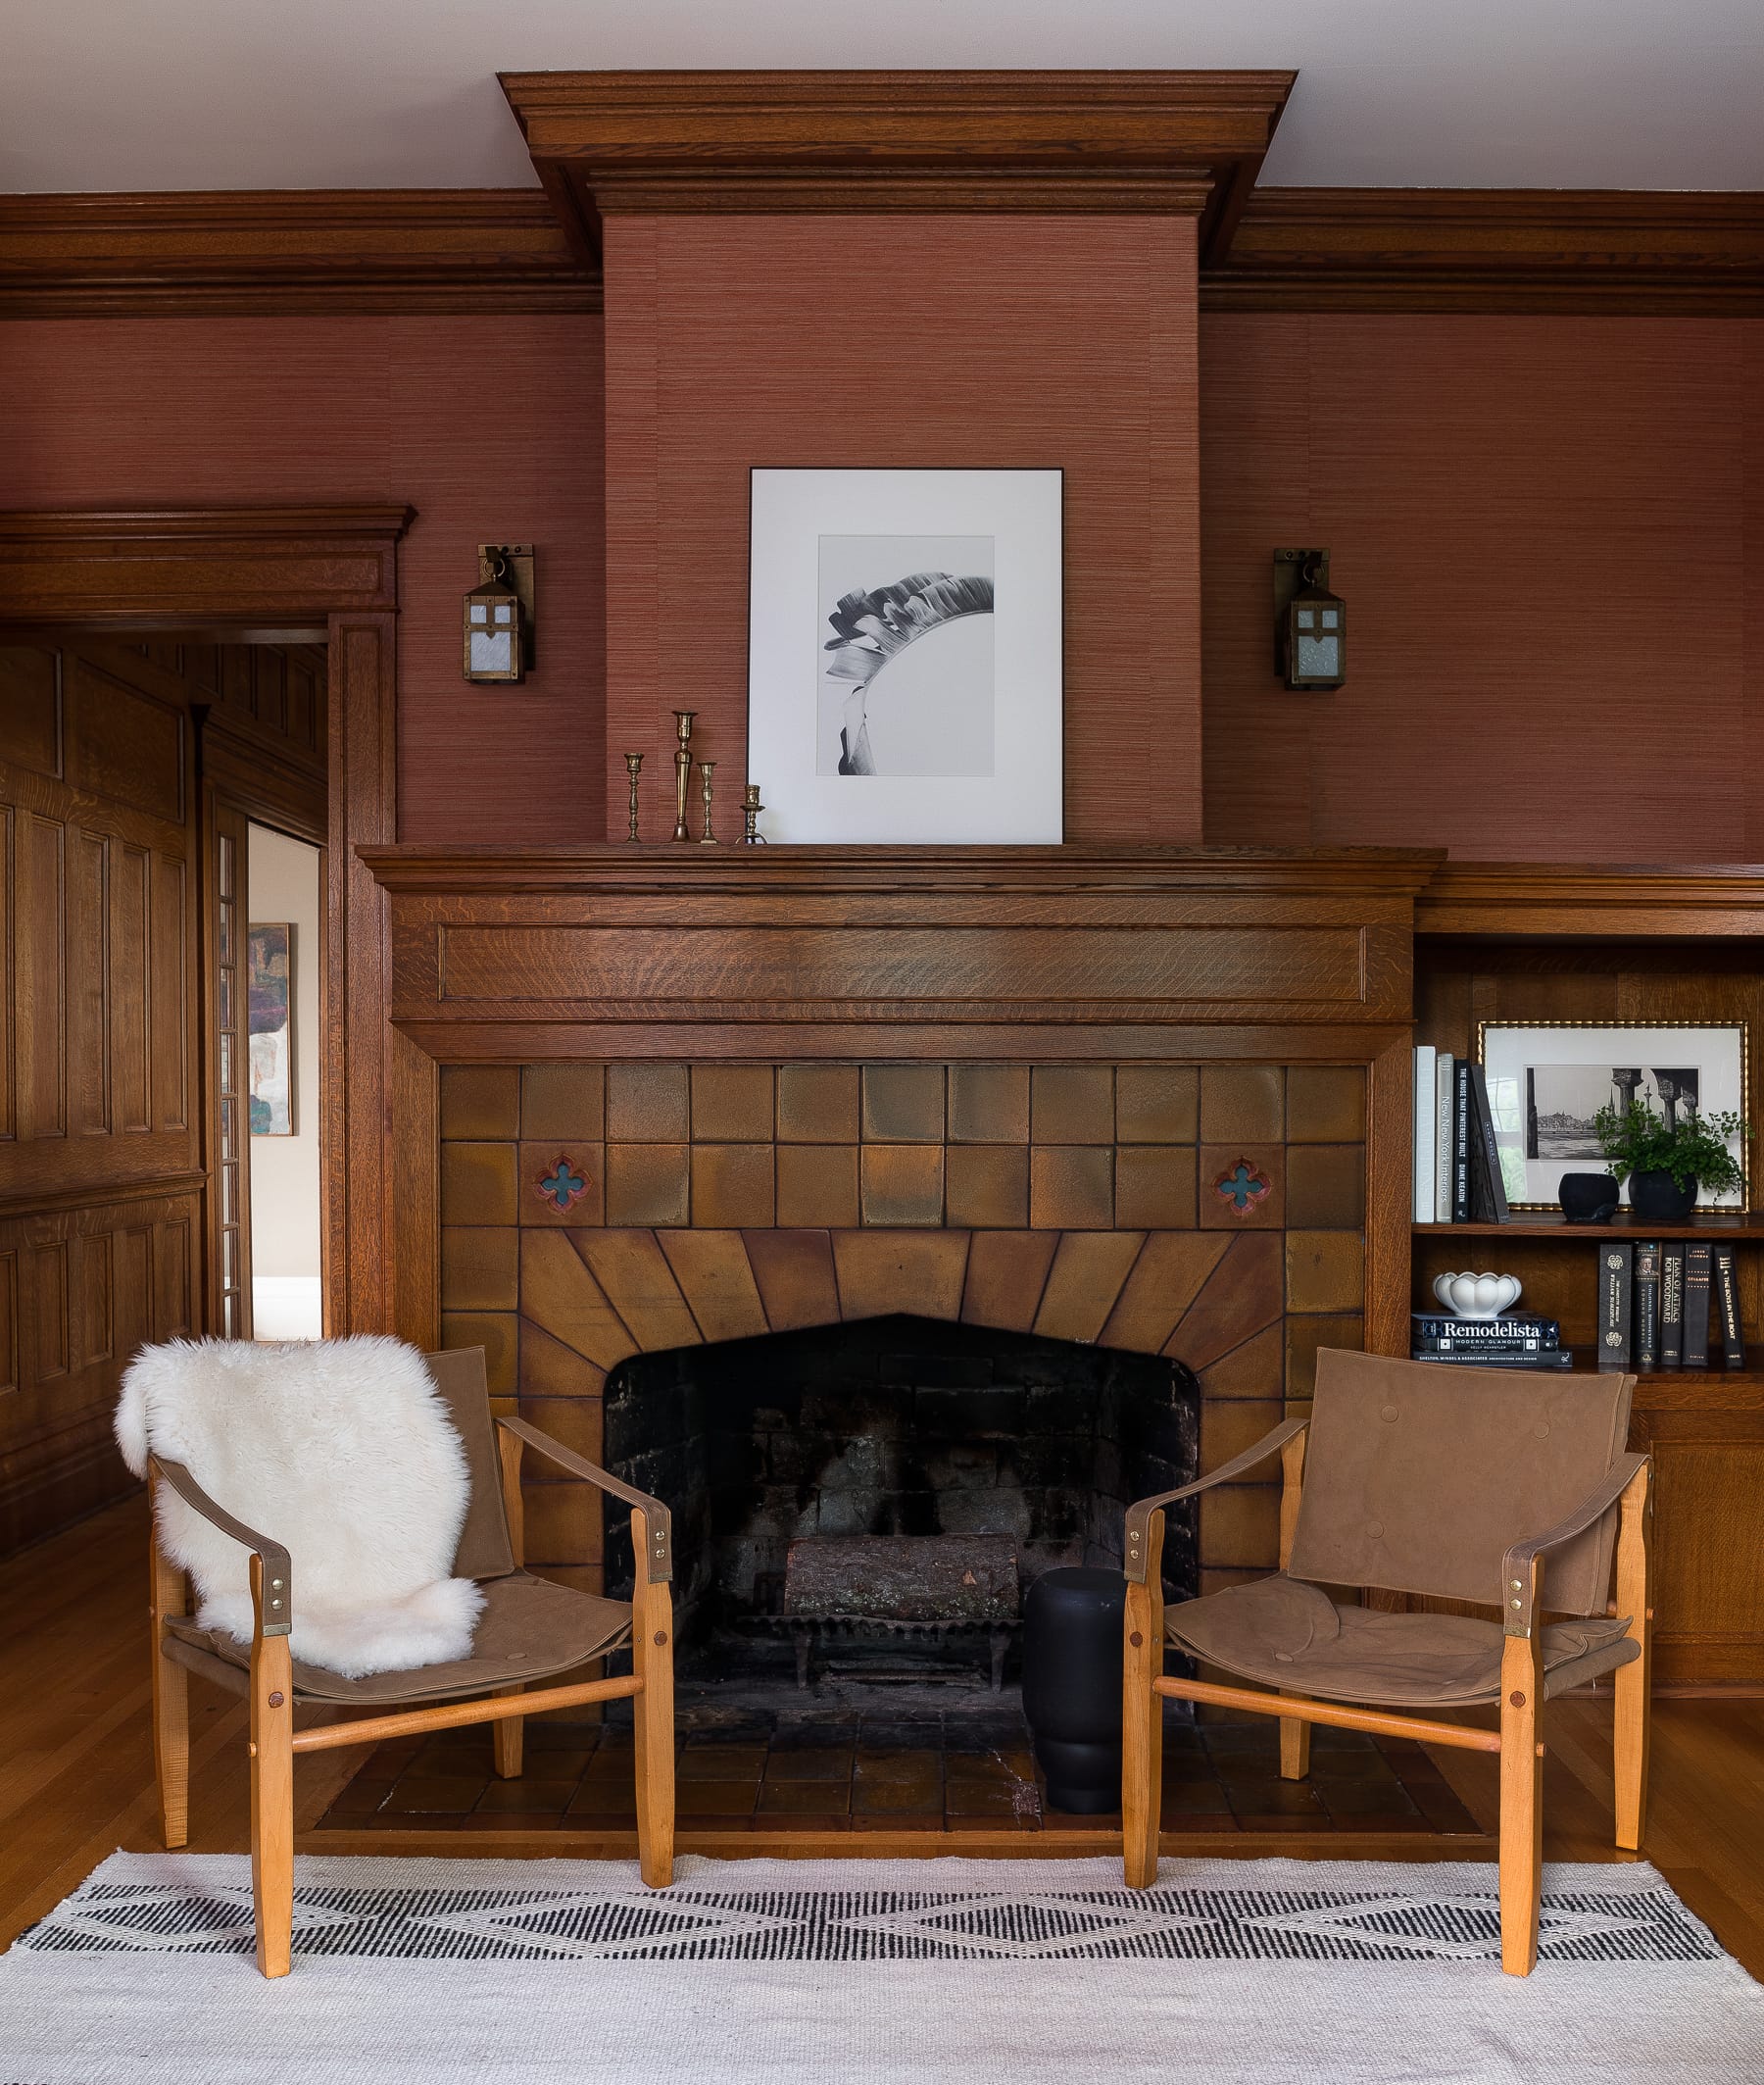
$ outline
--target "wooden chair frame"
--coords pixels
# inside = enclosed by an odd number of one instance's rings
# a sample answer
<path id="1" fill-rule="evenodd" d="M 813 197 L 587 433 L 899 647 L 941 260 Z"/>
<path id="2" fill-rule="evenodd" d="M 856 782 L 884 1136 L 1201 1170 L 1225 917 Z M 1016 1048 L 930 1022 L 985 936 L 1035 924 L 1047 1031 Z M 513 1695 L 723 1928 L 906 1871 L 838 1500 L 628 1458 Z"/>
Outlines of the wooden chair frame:
<path id="1" fill-rule="evenodd" d="M 492 1723 L 496 1772 L 507 1778 L 520 1775 L 524 1717 L 541 1712 L 627 1698 L 633 1700 L 637 1830 L 641 1873 L 648 1886 L 663 1889 L 672 1879 L 674 1825 L 673 1670 L 670 1516 L 666 1508 L 519 1419 L 497 1420 L 502 1492 L 515 1565 L 523 1563 L 520 1470 L 524 1448 L 630 1505 L 636 1572 L 632 1604 L 632 1674 L 510 1692 L 295 1729 L 291 1652 L 292 1571 L 288 1550 L 233 1518 L 201 1489 L 185 1466 L 154 1456 L 147 1466 L 151 1502 L 163 1483 L 201 1515 L 248 1548 L 254 1625 L 248 1673 L 251 1850 L 258 1967 L 267 1978 L 284 1976 L 290 1969 L 293 1900 L 293 1763 L 296 1755 L 482 1722 Z M 167 1620 L 188 1613 L 187 1575 L 159 1549 L 156 1514 L 150 1514 L 152 1691 L 156 1766 L 166 1846 L 182 1847 L 188 1837 L 188 1670 L 167 1655 Z"/>
<path id="2" fill-rule="evenodd" d="M 1499 1756 L 1498 1869 L 1502 1969 L 1528 1976 L 1537 1960 L 1542 1842 L 1542 1713 L 1545 1692 L 1541 1641 L 1544 1553 L 1588 1528 L 1615 1505 L 1619 1511 L 1613 1613 L 1627 1613 L 1641 1654 L 1614 1671 L 1615 1844 L 1629 1852 L 1640 1849 L 1646 1800 L 1651 1603 L 1651 1462 L 1645 1455 L 1620 1455 L 1601 1483 L 1561 1524 L 1509 1547 L 1499 1571 L 1504 1633 L 1497 1730 L 1163 1674 L 1165 1610 L 1160 1563 L 1166 1507 L 1256 1467 L 1278 1453 L 1282 1461 L 1279 1568 L 1289 1566 L 1301 1503 L 1307 1423 L 1294 1418 L 1198 1482 L 1131 1507 L 1127 1522 L 1124 1634 L 1124 1740 L 1122 1804 L 1126 1882 L 1145 1889 L 1156 1880 L 1161 1802 L 1162 1699 L 1172 1698 L 1279 1717 L 1281 1777 L 1296 1780 L 1308 1773 L 1310 1725 L 1321 1724 Z"/>

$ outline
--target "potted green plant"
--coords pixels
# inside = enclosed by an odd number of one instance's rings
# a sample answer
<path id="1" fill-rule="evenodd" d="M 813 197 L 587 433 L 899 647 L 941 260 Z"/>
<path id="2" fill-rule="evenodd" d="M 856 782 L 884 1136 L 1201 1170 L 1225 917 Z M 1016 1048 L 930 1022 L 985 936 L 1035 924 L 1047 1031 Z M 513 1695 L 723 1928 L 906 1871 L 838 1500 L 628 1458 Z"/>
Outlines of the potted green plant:
<path id="1" fill-rule="evenodd" d="M 1631 1207 L 1637 1216 L 1650 1222 L 1678 1222 L 1690 1216 L 1700 1186 L 1719 1194 L 1743 1186 L 1743 1167 L 1728 1146 L 1733 1139 L 1748 1139 L 1752 1132 L 1741 1117 L 1734 1113 L 1700 1114 L 1692 1107 L 1673 1121 L 1649 1109 L 1641 1099 L 1633 1099 L 1621 1110 L 1607 1105 L 1596 1112 L 1593 1127 L 1604 1155 L 1619 1182 L 1629 1178 Z"/>

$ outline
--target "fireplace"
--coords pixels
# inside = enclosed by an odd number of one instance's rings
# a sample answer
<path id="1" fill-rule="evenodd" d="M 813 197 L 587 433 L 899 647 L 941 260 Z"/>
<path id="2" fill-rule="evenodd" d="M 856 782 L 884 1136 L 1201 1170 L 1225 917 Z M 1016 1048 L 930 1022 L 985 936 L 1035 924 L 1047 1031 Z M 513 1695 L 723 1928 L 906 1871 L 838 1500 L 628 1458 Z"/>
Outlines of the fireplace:
<path id="1" fill-rule="evenodd" d="M 999 1675 L 1015 1673 L 1014 1645 L 1004 1612 L 903 1605 L 900 1585 L 871 1607 L 849 1594 L 836 1604 L 845 1626 L 812 1625 L 786 1601 L 786 1565 L 827 1573 L 949 1555 L 957 1537 L 971 1547 L 970 1584 L 1004 1553 L 1024 1590 L 1041 1571 L 1062 1564 L 1119 1565 L 1124 1509 L 1135 1498 L 1190 1480 L 1198 1458 L 1200 1386 L 1190 1368 L 1170 1358 L 900 1314 L 627 1358 L 607 1378 L 603 1452 L 615 1474 L 673 1503 L 676 1532 L 676 1627 L 683 1677 L 738 1686 L 975 1677 L 974 1645 L 999 1657 Z M 1194 1525 L 1174 1516 L 1165 1565 L 1172 1587 L 1190 1594 L 1197 1584 Z M 629 1583 L 628 1537 L 609 1529 L 608 1584 Z"/>

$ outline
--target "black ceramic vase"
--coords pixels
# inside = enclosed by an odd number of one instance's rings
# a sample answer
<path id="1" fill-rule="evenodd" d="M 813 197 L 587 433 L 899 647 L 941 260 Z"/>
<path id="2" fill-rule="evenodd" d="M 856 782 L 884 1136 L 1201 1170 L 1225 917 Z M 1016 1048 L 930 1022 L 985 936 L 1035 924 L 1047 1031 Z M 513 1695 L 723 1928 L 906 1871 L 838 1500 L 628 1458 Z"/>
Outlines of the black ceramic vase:
<path id="1" fill-rule="evenodd" d="M 1558 1198 L 1566 1220 L 1578 1223 L 1604 1223 L 1609 1221 L 1617 1209 L 1620 1195 L 1619 1183 L 1612 1173 L 1565 1173 L 1558 1183 Z"/>
<path id="2" fill-rule="evenodd" d="M 1629 1182 L 1631 1208 L 1637 1217 L 1651 1223 L 1681 1222 L 1690 1216 L 1695 1206 L 1698 1183 L 1693 1179 L 1681 1189 L 1669 1170 L 1632 1171 Z"/>
<path id="3" fill-rule="evenodd" d="M 1051 1808 L 1075 1814 L 1103 1814 L 1119 1810 L 1122 1750 L 1122 1643 L 1125 1580 L 1118 1570 L 1062 1566 L 1046 1572 L 1032 1583 L 1026 1596 L 1023 1663 L 1023 1708 L 1032 1732 L 1035 1756 L 1047 1780 L 1047 1800 Z"/>

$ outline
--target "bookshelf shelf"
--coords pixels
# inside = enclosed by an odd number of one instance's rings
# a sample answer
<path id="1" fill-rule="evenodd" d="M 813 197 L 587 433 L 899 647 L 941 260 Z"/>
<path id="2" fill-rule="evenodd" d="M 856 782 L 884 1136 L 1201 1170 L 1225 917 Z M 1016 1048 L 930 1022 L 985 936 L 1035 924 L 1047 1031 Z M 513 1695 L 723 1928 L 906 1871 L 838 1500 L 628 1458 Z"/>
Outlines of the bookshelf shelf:
<path id="1" fill-rule="evenodd" d="M 1639 1220 L 1625 1211 L 1603 1224 L 1574 1223 L 1554 1212 L 1520 1212 L 1503 1223 L 1474 1222 L 1414 1222 L 1410 1228 L 1416 1237 L 1473 1237 L 1550 1240 L 1591 1245 L 1610 1236 L 1667 1241 L 1701 1237 L 1742 1241 L 1764 1241 L 1764 1212 L 1702 1212 L 1678 1223 L 1662 1224 Z"/>

